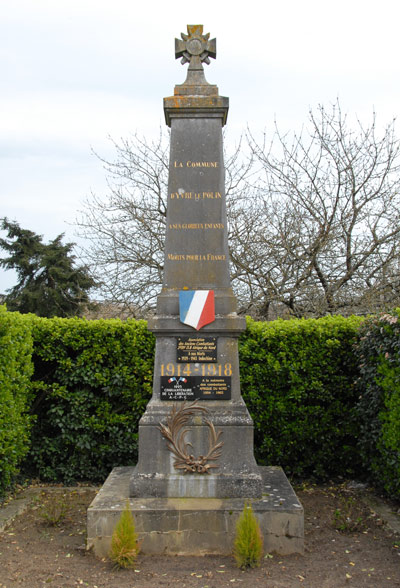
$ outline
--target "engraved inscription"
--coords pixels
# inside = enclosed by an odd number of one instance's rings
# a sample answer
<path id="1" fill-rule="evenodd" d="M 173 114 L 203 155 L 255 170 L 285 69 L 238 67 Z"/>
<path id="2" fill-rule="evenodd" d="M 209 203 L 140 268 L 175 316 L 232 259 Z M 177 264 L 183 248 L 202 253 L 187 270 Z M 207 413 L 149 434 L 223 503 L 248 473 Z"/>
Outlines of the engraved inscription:
<path id="1" fill-rule="evenodd" d="M 190 168 L 216 168 L 220 165 L 218 161 L 202 161 L 198 162 L 186 161 L 186 166 Z"/>
<path id="2" fill-rule="evenodd" d="M 161 377 L 165 376 L 180 379 L 182 381 L 189 376 L 195 375 L 208 376 L 232 376 L 232 363 L 216 364 L 217 363 L 202 364 L 198 363 L 192 364 L 188 363 L 184 364 L 170 362 L 166 364 L 161 364 Z"/>
<path id="3" fill-rule="evenodd" d="M 217 362 L 217 337 L 178 337 L 177 344 L 177 362 L 199 363 L 206 362 Z M 222 372 L 222 365 L 221 367 L 221 374 Z"/>
<path id="4" fill-rule="evenodd" d="M 223 399 L 230 398 L 231 384 L 231 377 L 215 377 L 213 378 L 202 378 L 198 385 L 199 387 L 199 398 L 206 400 L 207 398 L 212 399 Z"/>
<path id="5" fill-rule="evenodd" d="M 177 378 L 173 377 L 161 376 L 160 397 L 161 400 L 177 401 L 194 400 L 198 399 L 203 400 L 231 400 L 231 376 L 211 377 L 193 376 Z"/>
<path id="6" fill-rule="evenodd" d="M 218 254 L 174 254 L 168 253 L 167 257 L 169 261 L 196 261 L 194 262 L 203 261 L 226 261 L 226 255 L 224 254 L 216 255 Z"/>
<path id="7" fill-rule="evenodd" d="M 196 162 L 188 161 L 184 162 L 180 161 L 174 161 L 174 168 L 181 168 L 185 167 L 190 168 L 218 168 L 219 166 L 219 162 L 217 161 L 200 161 Z"/>
<path id="8" fill-rule="evenodd" d="M 206 230 L 215 229 L 224 229 L 224 224 L 220 223 L 170 223 L 168 228 L 175 230 L 198 230 L 202 229 Z"/>

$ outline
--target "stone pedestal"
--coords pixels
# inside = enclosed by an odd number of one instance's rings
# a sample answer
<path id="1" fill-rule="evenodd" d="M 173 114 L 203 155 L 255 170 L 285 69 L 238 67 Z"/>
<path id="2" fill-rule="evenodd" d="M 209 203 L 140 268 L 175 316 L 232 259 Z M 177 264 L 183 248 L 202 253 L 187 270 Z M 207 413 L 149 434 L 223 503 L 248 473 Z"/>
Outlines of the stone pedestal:
<path id="1" fill-rule="evenodd" d="M 132 468 L 115 468 L 110 475 L 88 510 L 87 547 L 93 549 L 97 557 L 108 557 L 113 529 L 128 501 L 133 514 L 142 554 L 189 555 L 215 554 L 228 555 L 232 554 L 236 522 L 244 507 L 245 499 L 189 498 L 129 498 L 129 482 L 132 475 Z M 262 478 L 262 492 L 259 499 L 251 501 L 253 511 L 260 525 L 264 541 L 264 551 L 269 553 L 274 552 L 284 555 L 304 552 L 303 509 L 282 470 L 276 467 L 262 467 L 260 471 Z"/>

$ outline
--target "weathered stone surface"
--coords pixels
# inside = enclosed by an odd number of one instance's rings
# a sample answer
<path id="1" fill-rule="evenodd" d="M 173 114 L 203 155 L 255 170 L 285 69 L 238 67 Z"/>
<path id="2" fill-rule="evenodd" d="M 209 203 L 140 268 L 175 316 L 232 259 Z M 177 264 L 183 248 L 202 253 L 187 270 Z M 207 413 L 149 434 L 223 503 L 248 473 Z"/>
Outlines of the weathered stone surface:
<path id="1" fill-rule="evenodd" d="M 144 553 L 197 554 L 229 554 L 232 550 L 236 523 L 246 500 L 250 499 L 264 536 L 265 549 L 283 554 L 303 552 L 303 510 L 281 468 L 259 468 L 255 462 L 253 448 L 253 423 L 240 393 L 238 338 L 245 327 L 245 319 L 236 315 L 236 300 L 230 285 L 222 133 L 228 110 L 228 99 L 219 95 L 218 88 L 205 80 L 202 63 L 216 56 L 216 43 L 203 33 L 202 25 L 188 25 L 188 33 L 176 42 L 176 55 L 189 64 L 186 82 L 175 87 L 174 95 L 164 99 L 165 118 L 171 129 L 171 142 L 163 286 L 158 298 L 156 316 L 147 323 L 156 337 L 156 348 L 152 397 L 139 423 L 139 456 L 136 468 L 115 468 L 88 510 L 88 545 L 100 557 L 107 555 L 114 526 L 128 499 L 133 513 Z M 215 320 L 201 328 L 201 337 L 212 336 L 215 340 L 215 350 L 210 362 L 185 361 L 178 357 L 178 340 L 186 336 L 196 337 L 198 331 L 180 321 L 179 291 L 213 290 L 215 301 Z M 171 396 L 194 395 L 196 390 L 198 405 L 189 405 L 186 414 L 170 401 Z M 210 384 L 210 376 L 220 376 L 222 384 Z M 173 420 L 177 412 L 186 418 Z"/>
<path id="2" fill-rule="evenodd" d="M 171 128 L 170 171 L 169 179 L 163 289 L 214 289 L 233 298 L 230 283 L 228 258 L 227 225 L 225 197 L 223 153 L 221 123 L 219 119 L 182 118 L 179 111 L 173 121 Z M 217 306 L 215 314 L 222 314 Z M 157 310 L 163 315 L 163 308 Z"/>
<path id="3" fill-rule="evenodd" d="M 236 522 L 243 509 L 245 499 L 201 498 L 129 498 L 129 485 L 133 468 L 115 468 L 91 505 L 88 510 L 88 531 L 87 548 L 92 548 L 98 557 L 107 556 L 114 527 L 128 499 L 133 514 L 143 554 L 176 554 L 180 555 L 227 554 L 232 553 Z M 282 555 L 294 553 L 303 553 L 304 543 L 303 509 L 281 468 L 273 467 L 264 467 L 259 469 L 262 476 L 262 494 L 260 498 L 252 501 L 252 508 L 259 522 L 264 539 L 264 551 L 269 552 L 274 551 Z"/>
<path id="4" fill-rule="evenodd" d="M 188 25 L 188 34 L 177 41 L 175 54 L 190 65 L 185 83 L 175 87 L 174 96 L 164 99 L 166 119 L 171 128 L 171 137 L 163 287 L 158 299 L 156 316 L 148 321 L 149 329 L 157 336 L 153 384 L 153 395 L 139 424 L 139 460 L 133 473 L 130 489 L 131 497 L 200 497 L 204 498 L 231 497 L 255 498 L 261 496 L 261 478 L 253 454 L 253 423 L 241 396 L 237 339 L 245 328 L 245 319 L 236 315 L 236 300 L 230 285 L 222 130 L 228 112 L 228 98 L 219 96 L 217 86 L 207 84 L 201 63 L 216 55 L 216 44 L 210 42 L 201 25 Z M 162 385 L 167 387 L 168 377 L 185 377 L 191 394 L 202 387 L 205 376 L 221 376 L 221 396 L 217 401 L 217 392 L 200 395 L 200 402 L 207 404 L 208 418 L 221 435 L 223 444 L 222 453 L 210 475 L 196 472 L 192 476 L 177 469 L 172 453 L 159 429 L 161 423 L 165 424 L 171 411 L 171 391 L 161 396 Z M 213 290 L 215 299 L 215 320 L 200 329 L 202 335 L 213 335 L 217 341 L 217 360 L 206 365 L 192 362 L 184 363 L 177 360 L 178 337 L 197 334 L 193 328 L 179 321 L 179 292 L 183 290 Z M 187 442 L 192 444 L 190 451 L 196 457 L 208 454 L 209 446 L 209 429 L 205 419 L 193 419 L 188 425 Z"/>
<path id="5" fill-rule="evenodd" d="M 213 401 L 212 406 L 212 421 L 217 430 L 222 432 L 223 448 L 223 456 L 218 461 L 218 467 L 210 474 L 205 475 L 182 473 L 174 468 L 174 458 L 159 430 L 159 423 L 165 421 L 170 411 L 170 403 L 158 403 L 152 401 L 141 421 L 139 441 L 139 461 L 132 476 L 131 495 L 139 497 L 161 496 L 178 497 L 213 497 L 211 498 L 241 496 L 251 498 L 261 496 L 261 478 L 253 456 L 253 425 L 243 401 L 239 399 L 235 402 Z M 209 439 L 209 430 L 204 421 L 204 417 L 199 416 L 192 420 L 186 440 L 192 444 L 195 455 L 207 455 Z"/>

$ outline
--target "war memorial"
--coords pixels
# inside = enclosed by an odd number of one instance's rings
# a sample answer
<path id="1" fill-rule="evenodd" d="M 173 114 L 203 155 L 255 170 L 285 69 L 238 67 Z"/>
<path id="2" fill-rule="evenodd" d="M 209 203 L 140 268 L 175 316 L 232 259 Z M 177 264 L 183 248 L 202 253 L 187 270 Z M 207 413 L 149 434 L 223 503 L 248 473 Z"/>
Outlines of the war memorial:
<path id="1" fill-rule="evenodd" d="M 148 321 L 148 327 L 156 336 L 156 348 L 152 397 L 139 423 L 139 453 L 136 467 L 115 467 L 88 510 L 87 547 L 103 558 L 108 552 L 114 527 L 128 500 L 133 514 L 143 554 L 228 554 L 232 552 L 236 522 L 246 502 L 250 501 L 264 537 L 264 549 L 282 554 L 303 553 L 303 510 L 281 467 L 258 467 L 253 450 L 253 423 L 241 394 L 239 373 L 238 338 L 246 327 L 245 318 L 236 314 L 236 300 L 230 284 L 225 193 L 222 128 L 227 122 L 229 99 L 219 95 L 218 87 L 206 82 L 203 65 L 216 57 L 216 40 L 203 33 L 203 25 L 188 25 L 186 34 L 175 40 L 175 56 L 188 66 L 186 82 L 175 86 L 174 95 L 164 98 L 165 120 L 171 131 L 164 275 L 155 316 Z"/>

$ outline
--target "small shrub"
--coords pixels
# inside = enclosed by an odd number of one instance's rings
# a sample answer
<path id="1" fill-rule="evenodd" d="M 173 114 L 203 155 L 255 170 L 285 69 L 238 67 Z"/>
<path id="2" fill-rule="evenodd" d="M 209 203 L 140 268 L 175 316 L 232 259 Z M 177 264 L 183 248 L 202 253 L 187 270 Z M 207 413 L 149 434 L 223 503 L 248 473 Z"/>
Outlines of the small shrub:
<path id="1" fill-rule="evenodd" d="M 58 526 L 65 518 L 67 513 L 68 507 L 67 503 L 64 498 L 55 498 L 57 499 L 50 500 L 42 506 L 39 512 L 39 515 L 48 526 Z"/>
<path id="2" fill-rule="evenodd" d="M 333 516 L 333 527 L 337 530 L 343 533 L 348 533 L 357 532 L 366 529 L 366 523 L 364 515 L 360 510 L 359 500 L 352 496 L 340 496 L 340 503 Z"/>
<path id="3" fill-rule="evenodd" d="M 263 540 L 258 522 L 252 510 L 251 504 L 245 503 L 243 511 L 237 522 L 236 529 L 236 534 L 234 544 L 234 557 L 239 568 L 243 569 L 256 567 L 260 565 L 263 552 Z"/>
<path id="4" fill-rule="evenodd" d="M 137 535 L 135 529 L 134 519 L 129 506 L 128 500 L 127 503 L 114 529 L 111 542 L 110 558 L 116 567 L 121 568 L 129 568 L 133 566 L 139 551 Z"/>

